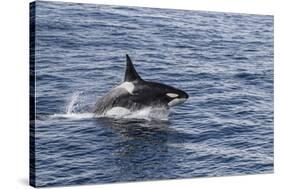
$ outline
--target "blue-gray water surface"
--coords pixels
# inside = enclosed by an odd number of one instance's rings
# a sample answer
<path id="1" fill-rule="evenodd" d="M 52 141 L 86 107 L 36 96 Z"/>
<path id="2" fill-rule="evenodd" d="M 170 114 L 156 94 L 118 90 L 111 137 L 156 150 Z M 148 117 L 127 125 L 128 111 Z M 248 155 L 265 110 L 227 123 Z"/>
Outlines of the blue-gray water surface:
<path id="1" fill-rule="evenodd" d="M 35 128 L 36 186 L 44 186 L 135 181 L 165 179 L 267 173 L 273 173 L 273 16 L 159 9 L 113 6 L 46 2 L 36 1 L 36 46 L 35 50 L 36 66 L 36 124 Z M 190 97 L 186 103 L 172 108 L 166 121 L 158 120 L 94 118 L 90 110 L 96 100 L 122 81 L 124 73 L 126 53 L 130 55 L 139 74 L 146 80 L 161 82 L 181 89 L 189 93 Z"/>

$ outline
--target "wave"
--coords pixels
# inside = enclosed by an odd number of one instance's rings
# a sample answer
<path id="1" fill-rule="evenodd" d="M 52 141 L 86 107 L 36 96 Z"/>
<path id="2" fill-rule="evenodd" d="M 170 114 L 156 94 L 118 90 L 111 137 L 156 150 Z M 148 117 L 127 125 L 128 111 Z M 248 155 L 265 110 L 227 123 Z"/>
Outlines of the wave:
<path id="1" fill-rule="evenodd" d="M 58 113 L 60 114 L 54 114 L 49 117 L 53 118 L 57 118 L 72 119 L 76 120 L 87 119 L 92 118 L 94 117 L 93 113 L 60 113 L 62 114 Z"/>

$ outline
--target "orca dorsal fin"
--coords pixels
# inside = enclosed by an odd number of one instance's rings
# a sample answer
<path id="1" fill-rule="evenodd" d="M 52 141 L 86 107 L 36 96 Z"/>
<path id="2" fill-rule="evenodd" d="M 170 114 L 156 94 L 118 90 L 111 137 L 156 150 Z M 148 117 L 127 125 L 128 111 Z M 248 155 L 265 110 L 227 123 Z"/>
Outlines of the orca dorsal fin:
<path id="1" fill-rule="evenodd" d="M 132 62 L 128 54 L 126 54 L 126 69 L 125 73 L 124 82 L 131 82 L 137 80 L 142 80 L 141 78 L 136 71 Z"/>

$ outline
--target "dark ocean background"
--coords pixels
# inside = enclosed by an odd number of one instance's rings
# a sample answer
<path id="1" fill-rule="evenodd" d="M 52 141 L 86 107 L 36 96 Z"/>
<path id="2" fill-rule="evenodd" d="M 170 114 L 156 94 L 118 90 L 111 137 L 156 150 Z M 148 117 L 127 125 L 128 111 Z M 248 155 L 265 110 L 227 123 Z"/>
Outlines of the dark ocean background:
<path id="1" fill-rule="evenodd" d="M 36 186 L 45 186 L 136 181 L 149 180 L 254 174 L 273 172 L 273 16 L 160 9 L 85 4 L 55 3 L 36 1 L 36 39 L 35 43 L 36 77 L 36 101 L 35 150 Z M 90 111 L 96 100 L 121 82 L 124 74 L 126 53 L 131 56 L 137 70 L 143 79 L 164 83 L 181 89 L 189 93 L 190 97 L 186 103 L 171 109 L 169 116 L 161 115 L 152 120 L 142 119 L 129 119 L 95 118 Z"/>

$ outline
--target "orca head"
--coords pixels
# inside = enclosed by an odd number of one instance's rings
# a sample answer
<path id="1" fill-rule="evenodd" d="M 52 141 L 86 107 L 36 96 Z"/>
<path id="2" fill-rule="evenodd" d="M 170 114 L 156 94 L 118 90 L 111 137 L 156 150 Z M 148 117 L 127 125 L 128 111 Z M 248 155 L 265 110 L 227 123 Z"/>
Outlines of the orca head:
<path id="1" fill-rule="evenodd" d="M 168 85 L 154 82 L 147 82 L 145 83 L 149 86 L 146 88 L 151 88 L 146 91 L 146 92 L 153 96 L 153 95 L 157 98 L 161 105 L 162 104 L 163 104 L 168 107 L 172 107 L 183 103 L 189 98 L 189 95 L 184 91 Z"/>
<path id="2" fill-rule="evenodd" d="M 166 106 L 171 107 L 176 105 L 181 104 L 186 101 L 189 97 L 189 95 L 185 92 L 179 89 L 177 89 L 171 86 L 159 83 L 153 82 L 145 81 L 140 77 L 136 71 L 132 62 L 129 56 L 126 53 L 126 67 L 124 79 L 124 83 L 122 85 L 130 94 L 134 95 L 137 100 L 143 103 L 157 102 Z"/>
<path id="3" fill-rule="evenodd" d="M 168 104 L 166 104 L 170 107 L 184 103 L 189 97 L 189 96 L 186 92 L 179 89 L 174 88 L 169 86 L 168 91 L 167 89 L 165 96 L 166 94 L 166 98 L 168 98 Z"/>

